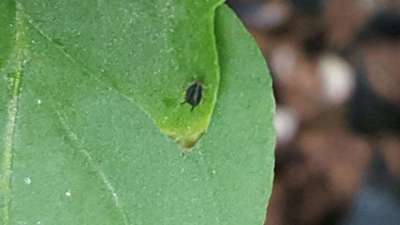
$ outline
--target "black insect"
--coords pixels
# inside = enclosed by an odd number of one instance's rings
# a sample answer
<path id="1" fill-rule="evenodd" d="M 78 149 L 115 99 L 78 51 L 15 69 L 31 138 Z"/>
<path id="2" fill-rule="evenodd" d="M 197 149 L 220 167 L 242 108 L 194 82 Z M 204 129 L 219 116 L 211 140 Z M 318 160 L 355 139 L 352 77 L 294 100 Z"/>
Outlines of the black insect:
<path id="1" fill-rule="evenodd" d="M 185 100 L 182 104 L 187 103 L 191 105 L 192 106 L 191 110 L 192 112 L 194 108 L 199 105 L 202 99 L 203 89 L 203 88 L 202 84 L 198 81 L 194 81 L 187 89 L 186 91 Z"/>

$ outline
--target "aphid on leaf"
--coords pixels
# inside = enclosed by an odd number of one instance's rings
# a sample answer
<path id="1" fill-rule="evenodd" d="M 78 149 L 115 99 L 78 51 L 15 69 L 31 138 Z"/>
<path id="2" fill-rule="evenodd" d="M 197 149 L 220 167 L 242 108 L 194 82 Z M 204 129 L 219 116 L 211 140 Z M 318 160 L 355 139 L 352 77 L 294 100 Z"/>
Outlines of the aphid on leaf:
<path id="1" fill-rule="evenodd" d="M 199 105 L 202 99 L 203 89 L 203 88 L 202 84 L 198 81 L 194 81 L 187 89 L 186 91 L 185 100 L 182 104 L 187 103 L 191 105 L 192 106 L 191 110 L 192 112 L 194 108 Z"/>

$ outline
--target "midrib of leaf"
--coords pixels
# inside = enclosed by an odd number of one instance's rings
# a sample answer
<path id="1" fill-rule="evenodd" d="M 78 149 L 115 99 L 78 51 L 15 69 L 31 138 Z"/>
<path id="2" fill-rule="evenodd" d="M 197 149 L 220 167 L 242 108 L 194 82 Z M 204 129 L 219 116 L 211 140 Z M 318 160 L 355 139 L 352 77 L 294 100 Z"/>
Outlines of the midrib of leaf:
<path id="1" fill-rule="evenodd" d="M 7 106 L 7 119 L 4 137 L 4 145 L 3 158 L 1 170 L 2 175 L 0 179 L 0 189 L 2 190 L 4 198 L 3 201 L 3 224 L 6 225 L 10 224 L 11 194 L 11 177 L 12 171 L 13 153 L 14 139 L 15 135 L 18 110 L 18 103 L 21 90 L 21 84 L 23 64 L 25 59 L 26 51 L 24 47 L 24 42 L 25 36 L 23 18 L 22 18 L 19 4 L 17 4 L 16 17 L 16 30 L 14 52 L 14 56 L 15 64 L 14 73 L 10 77 L 11 81 L 10 88 L 11 92 L 10 99 Z"/>

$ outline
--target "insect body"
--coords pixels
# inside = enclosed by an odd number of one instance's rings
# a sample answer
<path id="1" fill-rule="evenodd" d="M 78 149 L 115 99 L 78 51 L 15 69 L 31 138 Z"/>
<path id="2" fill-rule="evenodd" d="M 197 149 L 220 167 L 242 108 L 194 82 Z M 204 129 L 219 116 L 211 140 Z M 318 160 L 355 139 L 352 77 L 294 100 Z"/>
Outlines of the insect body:
<path id="1" fill-rule="evenodd" d="M 192 106 L 191 110 L 192 112 L 194 108 L 199 105 L 202 99 L 203 90 L 203 86 L 202 85 L 199 81 L 195 81 L 187 88 L 185 98 L 185 102 L 184 102 L 181 104 L 187 103 L 191 105 Z"/>

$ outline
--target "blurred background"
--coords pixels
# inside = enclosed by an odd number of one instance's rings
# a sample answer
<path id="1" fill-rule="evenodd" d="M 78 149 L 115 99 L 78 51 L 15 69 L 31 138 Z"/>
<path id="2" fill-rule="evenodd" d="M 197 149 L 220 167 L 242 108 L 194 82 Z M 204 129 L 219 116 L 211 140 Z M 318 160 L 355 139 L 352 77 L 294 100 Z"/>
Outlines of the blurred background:
<path id="1" fill-rule="evenodd" d="M 400 0 L 228 0 L 228 4 L 235 10 L 255 38 L 267 60 L 273 77 L 277 107 L 275 122 L 278 134 L 278 143 L 276 151 L 276 175 L 272 197 L 269 207 L 267 225 L 400 225 Z"/>

